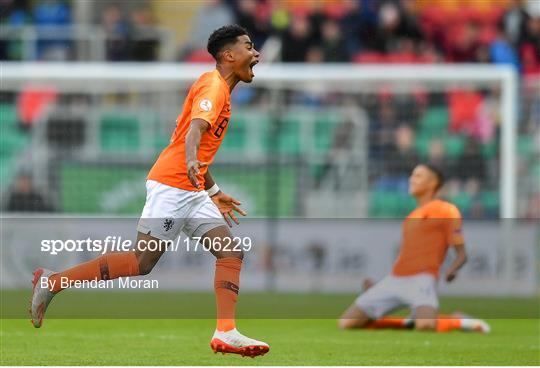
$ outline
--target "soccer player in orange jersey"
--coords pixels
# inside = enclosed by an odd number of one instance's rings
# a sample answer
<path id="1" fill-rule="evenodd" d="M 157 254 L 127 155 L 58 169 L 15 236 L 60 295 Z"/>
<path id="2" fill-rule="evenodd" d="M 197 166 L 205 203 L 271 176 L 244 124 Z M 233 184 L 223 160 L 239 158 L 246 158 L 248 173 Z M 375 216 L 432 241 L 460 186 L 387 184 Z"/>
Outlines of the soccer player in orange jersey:
<path id="1" fill-rule="evenodd" d="M 153 242 L 176 239 L 182 230 L 189 237 L 200 237 L 203 244 L 226 244 L 226 240 L 232 237 L 229 229 L 232 221 L 239 223 L 234 212 L 245 215 L 238 201 L 222 192 L 212 178 L 209 168 L 227 131 L 230 117 L 230 93 L 240 81 L 250 83 L 254 77 L 253 68 L 259 61 L 259 54 L 245 29 L 236 25 L 228 25 L 215 30 L 209 38 L 207 50 L 216 60 L 216 68 L 212 71 L 202 74 L 190 89 L 169 145 L 165 148 L 148 174 L 146 185 L 147 191 L 146 201 L 138 227 L 137 245 Z M 133 252 L 111 253 L 61 272 L 38 269 L 34 272 L 34 285 L 31 307 L 32 322 L 36 328 L 41 326 L 44 313 L 52 297 L 62 290 L 61 281 L 104 280 L 128 276 L 147 275 L 167 248 L 151 251 L 139 247 Z M 243 252 L 213 247 L 211 251 L 217 258 L 216 262 L 214 286 L 217 306 L 217 326 L 210 345 L 215 352 L 232 353 L 248 356 L 262 355 L 269 351 L 269 344 L 246 337 L 238 332 L 235 325 L 235 308 L 239 286 L 239 278 L 243 256 Z M 47 278 L 48 288 L 41 287 L 41 278 Z"/>
<path id="2" fill-rule="evenodd" d="M 443 332 L 456 329 L 474 331 L 489 332 L 489 327 L 484 321 L 455 315 L 449 316 L 438 315 L 437 281 L 440 267 L 444 260 L 449 246 L 455 250 L 456 257 L 444 276 L 447 282 L 453 281 L 457 275 L 458 271 L 465 263 L 467 258 L 462 233 L 460 212 L 455 206 L 436 197 L 437 193 L 444 183 L 443 175 L 437 168 L 427 164 L 419 164 L 413 171 L 409 179 L 409 192 L 417 200 L 417 208 L 410 213 L 403 223 L 401 249 L 391 273 L 376 284 L 366 289 L 344 313 L 337 324 L 343 329 L 360 328 L 415 328 L 419 330 L 432 330 Z M 412 318 L 384 317 L 394 310 L 406 306 L 412 310 Z"/>

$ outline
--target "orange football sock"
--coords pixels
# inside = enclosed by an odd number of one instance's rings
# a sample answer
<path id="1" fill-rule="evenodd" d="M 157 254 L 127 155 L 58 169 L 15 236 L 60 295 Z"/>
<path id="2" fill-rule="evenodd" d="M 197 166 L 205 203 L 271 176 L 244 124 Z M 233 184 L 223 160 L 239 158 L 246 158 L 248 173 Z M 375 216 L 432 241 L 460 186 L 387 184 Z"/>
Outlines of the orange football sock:
<path id="1" fill-rule="evenodd" d="M 242 259 L 231 257 L 226 258 L 218 259 L 216 263 L 214 286 L 216 296 L 217 316 L 217 329 L 220 331 L 228 331 L 235 328 L 235 309 L 239 287 L 240 272 L 242 264 Z"/>
<path id="2" fill-rule="evenodd" d="M 49 279 L 50 290 L 56 293 L 66 288 L 66 284 L 71 285 L 72 282 L 77 281 L 104 280 L 114 279 L 120 277 L 135 276 L 139 275 L 139 266 L 137 258 L 134 252 L 120 252 L 118 253 L 111 253 L 105 254 L 93 260 L 81 264 L 61 272 L 52 275 Z"/>
<path id="3" fill-rule="evenodd" d="M 372 329 L 398 329 L 407 328 L 406 322 L 405 324 L 406 319 L 401 317 L 384 317 L 377 320 L 371 322 L 365 327 Z"/>
<path id="4" fill-rule="evenodd" d="M 437 321 L 437 329 L 436 327 L 437 332 L 448 332 L 454 330 L 460 330 L 461 328 L 461 319 L 457 318 L 453 318 L 449 316 L 439 315 Z"/>

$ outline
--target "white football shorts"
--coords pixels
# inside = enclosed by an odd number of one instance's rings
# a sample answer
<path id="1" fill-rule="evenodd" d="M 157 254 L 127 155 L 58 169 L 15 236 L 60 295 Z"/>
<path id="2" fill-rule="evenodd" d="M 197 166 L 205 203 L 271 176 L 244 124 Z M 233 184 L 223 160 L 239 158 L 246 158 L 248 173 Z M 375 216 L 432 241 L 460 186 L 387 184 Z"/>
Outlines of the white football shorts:
<path id="1" fill-rule="evenodd" d="M 399 276 L 389 275 L 384 278 L 358 297 L 355 302 L 357 306 L 361 309 L 372 319 L 378 319 L 388 314 L 397 309 L 405 307 L 411 308 L 414 314 L 415 307 L 426 306 L 437 308 L 439 305 L 437 293 L 437 280 L 433 275 L 425 273 L 409 276 Z"/>
<path id="2" fill-rule="evenodd" d="M 207 232 L 219 226 L 227 226 L 221 213 L 205 191 L 188 191 L 166 185 L 153 180 L 147 180 L 146 185 L 147 193 L 146 200 L 138 226 L 137 230 L 142 233 L 148 234 L 156 238 L 164 240 L 174 240 L 179 236 L 181 231 L 190 237 L 201 237 Z"/>

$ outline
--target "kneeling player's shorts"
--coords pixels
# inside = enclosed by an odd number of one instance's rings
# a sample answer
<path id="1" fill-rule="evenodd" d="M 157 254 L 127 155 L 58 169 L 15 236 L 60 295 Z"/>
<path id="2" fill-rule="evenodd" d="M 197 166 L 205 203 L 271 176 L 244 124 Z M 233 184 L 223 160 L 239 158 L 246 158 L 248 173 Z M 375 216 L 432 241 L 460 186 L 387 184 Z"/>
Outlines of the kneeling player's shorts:
<path id="1" fill-rule="evenodd" d="M 438 308 L 438 300 L 436 286 L 436 279 L 432 274 L 423 273 L 410 276 L 399 276 L 389 275 L 384 278 L 358 297 L 355 302 L 357 306 L 361 309 L 372 319 L 377 319 L 397 309 L 404 307 L 408 307 L 412 309 L 414 314 L 414 309 L 421 306 L 426 306 Z"/>
<path id="2" fill-rule="evenodd" d="M 138 225 L 138 231 L 163 240 L 175 240 L 179 235 L 181 231 L 190 237 L 201 237 L 207 232 L 215 228 L 226 224 L 221 213 L 205 191 L 188 191 L 173 187 L 151 180 L 147 180 L 146 185 L 147 191 L 146 202 L 140 219 Z"/>

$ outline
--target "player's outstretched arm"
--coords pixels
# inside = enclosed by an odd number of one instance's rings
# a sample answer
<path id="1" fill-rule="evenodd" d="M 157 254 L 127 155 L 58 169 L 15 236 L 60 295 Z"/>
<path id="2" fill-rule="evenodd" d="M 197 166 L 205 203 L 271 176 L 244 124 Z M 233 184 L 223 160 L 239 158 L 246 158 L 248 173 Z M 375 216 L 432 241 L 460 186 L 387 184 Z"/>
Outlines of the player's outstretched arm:
<path id="1" fill-rule="evenodd" d="M 208 163 L 198 161 L 197 156 L 201 138 L 203 133 L 209 128 L 210 124 L 202 119 L 192 119 L 186 138 L 185 146 L 186 154 L 187 174 L 191 184 L 197 188 L 199 188 L 200 184 L 196 176 L 200 173 L 199 169 L 208 165 Z"/>
<path id="2" fill-rule="evenodd" d="M 464 244 L 460 244 L 458 245 L 454 245 L 453 249 L 454 248 L 456 253 L 456 257 L 449 268 L 446 273 L 446 281 L 449 282 L 453 281 L 457 275 L 458 270 L 465 264 L 467 260 L 467 256 Z"/>

